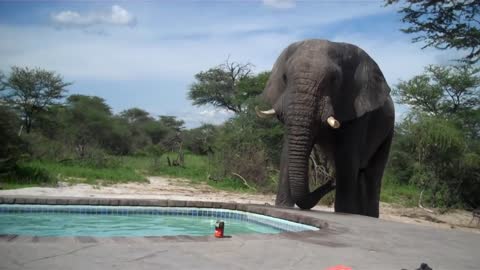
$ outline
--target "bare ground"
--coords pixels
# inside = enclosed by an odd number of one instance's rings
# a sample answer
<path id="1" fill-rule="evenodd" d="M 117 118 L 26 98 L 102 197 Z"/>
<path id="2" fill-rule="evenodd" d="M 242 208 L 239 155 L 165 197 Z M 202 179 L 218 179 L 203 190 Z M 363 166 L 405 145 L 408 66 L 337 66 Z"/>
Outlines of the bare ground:
<path id="1" fill-rule="evenodd" d="M 192 184 L 189 180 L 160 177 L 148 177 L 150 183 L 135 183 L 119 184 L 108 186 L 95 186 L 84 184 L 69 185 L 66 183 L 61 183 L 58 188 L 37 187 L 9 190 L 0 190 L 0 195 L 17 195 L 50 196 L 91 197 L 98 198 L 134 198 L 157 199 L 190 200 L 233 202 L 259 204 L 267 204 L 274 205 L 275 194 L 259 194 L 243 193 L 223 191 L 216 190 L 205 184 Z M 439 213 L 437 210 L 432 213 L 420 208 L 407 208 L 391 204 L 381 203 L 380 214 L 381 219 L 413 224 L 480 233 L 480 226 L 477 220 L 472 220 L 472 213 L 464 210 L 451 210 L 446 213 Z M 317 205 L 315 209 L 334 212 L 332 207 Z"/>

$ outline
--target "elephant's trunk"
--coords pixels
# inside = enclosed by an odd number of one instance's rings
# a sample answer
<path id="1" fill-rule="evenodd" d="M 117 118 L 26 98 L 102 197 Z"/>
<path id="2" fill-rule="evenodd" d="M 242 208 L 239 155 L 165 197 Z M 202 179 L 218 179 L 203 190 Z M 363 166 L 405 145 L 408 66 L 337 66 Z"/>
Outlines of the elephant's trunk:
<path id="1" fill-rule="evenodd" d="M 311 148 L 310 130 L 307 128 L 297 126 L 293 126 L 289 129 L 288 156 L 288 178 L 290 185 L 292 199 L 298 206 L 298 202 L 304 199 L 309 194 L 308 183 L 308 159 Z"/>
<path id="2" fill-rule="evenodd" d="M 317 98 L 317 90 L 318 84 L 314 82 L 307 84 L 302 84 L 296 89 L 294 97 L 289 105 L 287 115 L 288 149 L 288 179 L 290 186 L 292 200 L 301 208 L 312 208 L 304 205 L 304 201 L 308 196 L 309 192 L 308 181 L 308 160 L 313 144 L 313 136 L 312 129 L 315 117 L 317 106 L 315 106 Z"/>

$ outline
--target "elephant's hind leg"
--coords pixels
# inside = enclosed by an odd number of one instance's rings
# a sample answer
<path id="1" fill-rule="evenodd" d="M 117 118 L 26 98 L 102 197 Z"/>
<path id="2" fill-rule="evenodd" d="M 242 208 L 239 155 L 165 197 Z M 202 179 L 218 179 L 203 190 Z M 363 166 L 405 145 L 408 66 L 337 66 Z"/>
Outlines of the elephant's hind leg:
<path id="1" fill-rule="evenodd" d="M 379 207 L 381 187 L 381 183 L 384 171 L 387 161 L 393 136 L 393 129 L 392 131 L 383 142 L 369 161 L 368 165 L 362 173 L 365 174 L 360 178 L 364 178 L 363 184 L 365 185 L 362 193 L 363 197 L 363 209 L 365 215 L 375 217 L 379 217 Z"/>

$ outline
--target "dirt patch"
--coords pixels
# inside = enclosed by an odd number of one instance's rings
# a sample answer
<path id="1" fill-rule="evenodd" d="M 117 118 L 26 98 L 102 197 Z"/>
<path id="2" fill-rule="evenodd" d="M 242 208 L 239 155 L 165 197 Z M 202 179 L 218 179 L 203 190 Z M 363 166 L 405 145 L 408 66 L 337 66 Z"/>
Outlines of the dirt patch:
<path id="1" fill-rule="evenodd" d="M 0 195 L 58 196 L 102 198 L 132 198 L 155 199 L 188 200 L 211 201 L 230 202 L 260 204 L 268 204 L 273 205 L 275 200 L 275 194 L 258 194 L 221 191 L 215 189 L 205 184 L 192 184 L 189 180 L 161 177 L 148 177 L 149 183 L 133 183 L 119 184 L 108 186 L 95 186 L 84 184 L 69 185 L 68 183 L 62 183 L 56 188 L 35 187 L 11 190 L 0 190 Z M 391 204 L 381 203 L 380 214 L 380 218 L 382 219 L 406 223 L 430 226 L 438 228 L 453 229 L 480 233 L 480 227 L 477 223 L 477 219 L 472 221 L 472 213 L 464 210 L 452 210 L 445 213 L 430 213 L 420 208 L 406 208 Z M 332 207 L 318 205 L 314 209 L 333 212 Z"/>
<path id="2" fill-rule="evenodd" d="M 132 183 L 118 184 L 107 186 L 80 184 L 70 185 L 64 182 L 60 183 L 58 187 L 54 188 L 44 187 L 37 187 L 8 190 L 0 190 L 0 195 L 20 195 L 43 196 L 57 196 L 80 197 L 103 198 L 133 198 L 156 199 L 189 200 L 215 201 L 260 204 L 268 203 L 273 205 L 275 197 L 272 193 L 265 195 L 261 194 L 239 193 L 216 190 L 205 184 L 192 184 L 189 180 L 161 177 L 148 177 L 149 183 Z"/>
<path id="3" fill-rule="evenodd" d="M 455 229 L 472 232 L 480 233 L 480 226 L 477 219 L 472 219 L 472 213 L 468 211 L 455 209 L 442 213 L 433 209 L 433 214 L 421 208 L 406 208 L 395 205 L 385 203 L 381 203 L 380 214 L 380 218 L 404 223 L 416 224 L 448 229 Z"/>

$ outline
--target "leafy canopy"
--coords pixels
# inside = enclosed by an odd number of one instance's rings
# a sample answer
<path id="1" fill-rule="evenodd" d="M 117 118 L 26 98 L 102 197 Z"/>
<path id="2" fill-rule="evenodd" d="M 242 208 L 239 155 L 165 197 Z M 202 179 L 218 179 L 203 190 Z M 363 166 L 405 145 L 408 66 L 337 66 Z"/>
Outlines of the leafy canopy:
<path id="1" fill-rule="evenodd" d="M 143 123 L 154 120 L 147 111 L 144 110 L 139 108 L 131 108 L 126 110 L 125 110 L 120 113 L 120 117 L 124 118 L 128 123 L 132 124 L 139 123 Z"/>
<path id="2" fill-rule="evenodd" d="M 258 95 L 263 91 L 263 86 L 268 79 L 269 73 L 261 73 L 255 76 L 252 73 L 253 64 L 242 64 L 235 62 L 231 62 L 228 60 L 223 64 L 199 73 L 195 75 L 195 81 L 191 86 L 188 95 L 189 99 L 193 100 L 193 105 L 212 105 L 215 107 L 223 108 L 238 114 L 245 110 L 245 101 L 250 98 Z"/>
<path id="3" fill-rule="evenodd" d="M 66 89 L 71 83 L 64 82 L 62 77 L 54 72 L 38 68 L 31 69 L 27 67 L 19 67 L 13 66 L 8 78 L 2 74 L 0 76 L 0 90 L 2 90 L 1 97 L 8 103 L 12 104 L 22 115 L 27 134 L 29 133 L 34 119 L 38 112 L 45 110 L 49 106 L 57 103 L 62 98 L 67 91 Z"/>
<path id="4" fill-rule="evenodd" d="M 394 94 L 397 98 L 397 102 L 408 105 L 415 111 L 436 115 L 453 115 L 462 111 L 478 109 L 480 89 L 480 76 L 477 75 L 480 69 L 470 65 L 452 66 L 437 66 L 431 65 L 426 68 L 424 74 L 416 76 L 407 81 L 401 81 L 394 90 Z"/>
<path id="5" fill-rule="evenodd" d="M 418 35 L 412 41 L 425 43 L 424 47 L 434 47 L 440 49 L 452 48 L 466 51 L 466 55 L 461 60 L 472 63 L 476 63 L 480 58 L 480 0 L 407 0 L 403 1 L 397 0 L 386 0 L 387 6 L 401 1 L 404 6 L 400 8 L 399 13 L 403 15 L 402 21 L 410 26 L 401 30 L 404 32 Z"/>

